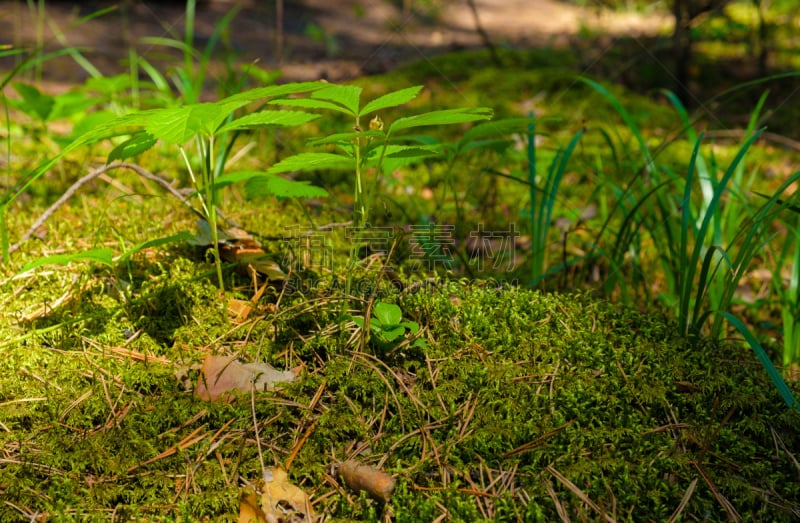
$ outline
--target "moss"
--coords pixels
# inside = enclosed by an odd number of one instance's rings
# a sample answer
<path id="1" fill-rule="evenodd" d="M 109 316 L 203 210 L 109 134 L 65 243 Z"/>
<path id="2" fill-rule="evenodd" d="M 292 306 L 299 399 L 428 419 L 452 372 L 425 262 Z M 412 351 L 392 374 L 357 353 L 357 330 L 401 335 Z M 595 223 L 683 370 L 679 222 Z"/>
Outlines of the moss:
<path id="1" fill-rule="evenodd" d="M 798 416 L 787 412 L 748 353 L 736 347 L 680 339 L 665 318 L 623 310 L 583 295 L 545 295 L 519 289 L 478 287 L 456 284 L 398 297 L 406 316 L 424 323 L 429 350 L 387 354 L 383 362 L 370 355 L 346 352 L 346 336 L 318 336 L 308 341 L 306 377 L 279 395 L 258 394 L 255 416 L 262 421 L 260 436 L 268 462 L 283 462 L 300 436 L 315 423 L 291 471 L 316 498 L 325 498 L 318 510 L 343 518 L 380 519 L 380 509 L 364 498 L 353 504 L 322 480 L 332 455 L 343 460 L 357 446 L 367 445 L 366 461 L 385 455 L 385 468 L 399 476 L 400 485 L 391 505 L 398 522 L 429 514 L 435 518 L 445 506 L 454 520 L 481 520 L 481 498 L 469 493 L 477 477 L 513 470 L 510 490 L 491 499 L 495 516 L 546 521 L 556 517 L 555 506 L 546 493 L 548 483 L 568 512 L 594 517 L 548 470 L 549 465 L 577 486 L 604 511 L 623 506 L 632 518 L 669 518 L 700 467 L 742 515 L 790 521 L 786 511 L 799 493 L 788 455 L 774 452 L 773 432 L 789 448 L 797 447 Z M 192 519 L 232 517 L 236 512 L 237 481 L 227 475 L 235 468 L 242 478 L 256 479 L 259 469 L 248 397 L 231 405 L 203 404 L 182 391 L 168 366 L 133 362 L 90 348 L 69 352 L 45 348 L 34 340 L 9 350 L 0 367 L 4 431 L 0 436 L 10 461 L 0 474 L 6 500 L 66 518 L 97 519 L 112 509 L 136 519 L 177 520 L 183 510 Z M 220 312 L 207 300 L 217 295 L 207 280 L 180 286 L 186 309 L 175 318 L 175 340 L 183 340 L 198 318 L 211 319 Z M 685 512 L 720 519 L 725 515 L 702 479 Z M 197 429 L 207 437 L 173 455 L 151 461 Z M 768 484 L 782 504 L 767 505 L 761 493 Z M 302 409 L 320 389 L 324 392 L 314 412 Z M 210 437 L 230 421 L 212 451 Z M 157 316 L 175 305 L 155 300 Z M 19 516 L 10 506 L 3 506 L 3 519 Z M 153 284 L 148 290 L 160 297 L 161 284 Z"/>

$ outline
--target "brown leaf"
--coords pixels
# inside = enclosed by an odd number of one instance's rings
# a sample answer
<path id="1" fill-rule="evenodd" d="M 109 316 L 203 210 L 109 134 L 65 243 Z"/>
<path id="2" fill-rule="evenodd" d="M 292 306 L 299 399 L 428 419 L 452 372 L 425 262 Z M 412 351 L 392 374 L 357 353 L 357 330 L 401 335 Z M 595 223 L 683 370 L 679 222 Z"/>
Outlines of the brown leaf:
<path id="1" fill-rule="evenodd" d="M 288 277 L 276 262 L 271 259 L 265 252 L 260 242 L 244 229 L 233 227 L 225 229 L 218 228 L 218 245 L 221 257 L 225 261 L 239 264 L 242 274 L 249 275 L 247 271 L 248 266 L 271 281 L 284 280 Z M 193 245 L 204 246 L 212 245 L 213 241 L 210 226 L 207 221 L 201 219 L 198 223 L 198 233 L 191 242 Z"/>
<path id="2" fill-rule="evenodd" d="M 272 467 L 265 470 L 265 483 L 262 498 L 262 506 L 267 519 L 272 518 L 277 521 L 289 521 L 286 517 L 289 508 L 294 511 L 303 515 L 307 521 L 311 521 L 314 516 L 308 497 L 302 490 L 288 481 L 286 471 L 279 467 Z"/>
<path id="3" fill-rule="evenodd" d="M 383 503 L 388 502 L 395 487 L 395 479 L 388 474 L 374 467 L 359 462 L 354 460 L 348 460 L 338 465 L 338 472 L 341 476 L 348 487 L 357 492 L 365 491 L 372 498 Z"/>
<path id="4" fill-rule="evenodd" d="M 207 401 L 231 401 L 237 393 L 248 393 L 252 390 L 260 391 L 267 390 L 274 390 L 277 383 L 286 383 L 294 381 L 298 375 L 293 371 L 279 371 L 265 363 L 242 363 L 236 360 L 236 356 L 222 356 L 208 355 L 204 360 L 195 390 L 195 395 Z"/>
<path id="5" fill-rule="evenodd" d="M 250 490 L 240 492 L 240 507 L 238 523 L 267 523 L 266 515 L 262 509 L 258 506 L 256 493 Z"/>
<path id="6" fill-rule="evenodd" d="M 245 300 L 230 298 L 228 301 L 228 314 L 235 322 L 242 322 L 247 319 L 247 318 L 254 309 L 254 304 L 249 300 Z"/>

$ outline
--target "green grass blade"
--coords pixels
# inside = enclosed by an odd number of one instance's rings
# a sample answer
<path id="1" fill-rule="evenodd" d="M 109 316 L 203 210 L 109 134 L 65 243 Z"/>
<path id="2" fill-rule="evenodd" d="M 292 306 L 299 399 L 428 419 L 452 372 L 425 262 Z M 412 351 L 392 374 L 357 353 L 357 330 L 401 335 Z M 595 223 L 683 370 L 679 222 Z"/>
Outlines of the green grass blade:
<path id="1" fill-rule="evenodd" d="M 780 395 L 788 407 L 793 410 L 800 410 L 800 405 L 763 348 L 746 326 L 737 318 L 728 312 L 723 311 L 721 314 L 728 322 L 736 328 L 745 339 L 756 355 L 763 368 L 765 369 Z"/>
<path id="2" fill-rule="evenodd" d="M 688 313 L 688 302 L 694 280 L 694 276 L 700 259 L 707 247 L 707 235 L 712 222 L 715 218 L 728 182 L 735 172 L 737 167 L 744 157 L 752 143 L 760 136 L 761 130 L 746 140 L 714 189 L 714 194 L 708 205 L 704 215 L 700 217 L 701 223 L 695 236 L 695 242 L 692 254 L 684 267 L 687 271 L 682 292 L 687 293 L 681 297 L 681 311 Z M 709 281 L 700 281 L 697 296 L 705 293 Z M 688 317 L 682 315 L 680 319 L 686 321 L 685 325 L 681 323 L 681 328 L 688 327 L 689 323 Z M 686 224 L 681 225 L 686 229 Z M 689 180 L 687 175 L 687 185 Z"/>
<path id="3" fill-rule="evenodd" d="M 131 248 L 113 260 L 117 262 L 125 261 L 136 253 L 145 249 L 182 242 L 190 242 L 195 240 L 195 236 L 187 232 L 181 232 L 174 235 L 150 240 L 141 243 Z"/>
<path id="4" fill-rule="evenodd" d="M 600 84 L 594 81 L 584 77 L 579 77 L 578 80 L 586 84 L 603 96 L 608 101 L 621 117 L 623 121 L 633 134 L 639 146 L 640 151 L 646 162 L 647 171 L 651 173 L 655 171 L 655 163 L 646 141 L 634 119 L 614 96 Z"/>
<path id="5" fill-rule="evenodd" d="M 696 163 L 699 155 L 699 149 L 703 139 L 702 133 L 695 142 L 686 175 L 683 199 L 681 203 L 682 208 L 681 219 L 681 231 L 678 270 L 678 285 L 679 307 L 678 321 L 681 331 L 684 335 L 688 334 L 689 324 L 689 310 L 697 259 L 693 257 L 691 262 L 689 256 L 689 231 L 694 229 L 694 219 L 691 213 L 691 195 Z M 700 238 L 696 236 L 695 241 L 700 242 Z"/>
<path id="6" fill-rule="evenodd" d="M 94 262 L 109 266 L 113 266 L 113 251 L 109 248 L 99 248 L 77 253 L 53 255 L 39 258 L 27 264 L 20 270 L 18 274 L 24 273 L 44 265 L 53 264 L 66 265 L 74 261 L 85 261 Z"/>

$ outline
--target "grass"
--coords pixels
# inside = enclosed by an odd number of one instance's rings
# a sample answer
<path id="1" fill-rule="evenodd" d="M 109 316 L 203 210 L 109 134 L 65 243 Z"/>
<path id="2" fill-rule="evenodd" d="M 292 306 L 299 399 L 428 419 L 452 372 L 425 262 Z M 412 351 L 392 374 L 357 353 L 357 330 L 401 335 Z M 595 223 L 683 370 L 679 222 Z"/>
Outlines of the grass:
<path id="1" fill-rule="evenodd" d="M 761 173 L 793 164 L 796 154 L 771 147 L 760 128 L 772 98 L 760 93 L 737 140 L 714 136 L 714 126 L 664 93 L 635 94 L 604 82 L 577 79 L 561 59 L 536 53 L 502 56 L 524 65 L 517 75 L 485 66 L 480 52 L 453 55 L 290 102 L 305 108 L 331 103 L 339 113 L 265 135 L 244 124 L 222 102 L 179 107 L 164 99 L 166 78 L 150 66 L 154 97 L 140 84 L 93 81 L 87 89 L 109 89 L 99 108 L 125 112 L 124 100 L 167 106 L 90 126 L 83 108 L 69 115 L 71 125 L 99 129 L 64 148 L 58 160 L 31 132 L 49 133 L 48 96 L 28 91 L 28 110 L 6 112 L 7 149 L 3 231 L 16 239 L 99 158 L 124 154 L 185 186 L 201 178 L 192 197 L 235 218 L 290 273 L 286 282 L 264 282 L 185 243 L 196 217 L 149 179 L 128 171 L 105 171 L 85 182 L 4 264 L 0 292 L 0 365 L 1 519 L 106 520 L 110 518 L 171 521 L 237 520 L 240 488 L 258 480 L 266 463 L 287 466 L 291 480 L 311 495 L 316 512 L 343 519 L 536 521 L 600 519 L 619 521 L 712 519 L 792 521 L 800 514 L 796 456 L 798 425 L 795 396 L 797 231 L 792 196 L 797 174 L 790 171 L 770 179 Z M 197 380 L 196 363 L 212 352 L 302 370 L 298 382 L 224 404 L 202 402 L 175 375 Z M 358 458 L 396 476 L 399 486 L 387 507 L 347 489 L 330 467 L 345 458 Z M 232 183 L 266 170 L 271 175 L 291 173 L 293 184 L 326 187 L 328 199 L 283 200 Z M 181 146 L 196 133 L 205 134 L 205 149 L 182 148 L 184 162 L 160 143 L 97 139 L 127 121 Z M 383 149 L 399 156 L 376 159 L 351 127 L 379 104 Z M 206 130 L 190 111 L 221 107 L 217 119 L 234 132 L 243 153 L 213 147 L 220 127 Z M 210 51 L 192 57 L 188 28 L 183 63 L 185 96 L 196 99 Z M 301 161 L 323 152 L 355 157 L 356 170 L 302 169 Z M 388 135 L 420 121 L 453 123 L 433 133 L 407 134 L 402 149 Z M 421 229 L 444 235 L 451 258 L 433 274 L 419 269 L 442 247 L 442 237 L 420 238 Z M 349 218 L 388 233 L 355 248 Z M 487 115 L 458 107 L 493 107 L 498 118 L 486 124 L 464 125 Z M 184 132 L 174 138 L 174 122 L 144 119 L 177 115 Z M 782 336 L 761 330 L 777 317 Z M 730 96 L 763 86 L 741 84 Z M 772 270 L 760 283 L 749 275 Z M 251 90 L 236 97 L 253 101 Z"/>

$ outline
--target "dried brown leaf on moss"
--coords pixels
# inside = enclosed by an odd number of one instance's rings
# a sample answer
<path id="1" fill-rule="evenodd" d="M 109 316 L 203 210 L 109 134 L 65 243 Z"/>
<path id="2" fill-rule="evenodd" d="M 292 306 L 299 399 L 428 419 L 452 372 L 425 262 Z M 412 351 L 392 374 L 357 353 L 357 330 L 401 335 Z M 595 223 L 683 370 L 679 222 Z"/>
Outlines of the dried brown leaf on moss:
<path id="1" fill-rule="evenodd" d="M 256 493 L 250 490 L 240 492 L 240 507 L 238 523 L 268 523 L 264 512 L 258 505 Z"/>
<path id="2" fill-rule="evenodd" d="M 227 356 L 207 355 L 204 360 L 195 390 L 195 395 L 207 401 L 230 401 L 237 394 L 253 391 L 275 390 L 277 383 L 287 383 L 295 381 L 297 374 L 294 370 L 280 371 L 265 363 L 240 363 L 235 356 Z"/>
<path id="3" fill-rule="evenodd" d="M 283 522 L 296 520 L 291 517 L 293 512 L 303 515 L 303 521 L 312 521 L 315 516 L 308 497 L 305 492 L 288 481 L 286 471 L 279 467 L 267 468 L 264 474 L 265 480 L 262 496 L 262 507 L 267 521 Z"/>

